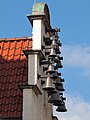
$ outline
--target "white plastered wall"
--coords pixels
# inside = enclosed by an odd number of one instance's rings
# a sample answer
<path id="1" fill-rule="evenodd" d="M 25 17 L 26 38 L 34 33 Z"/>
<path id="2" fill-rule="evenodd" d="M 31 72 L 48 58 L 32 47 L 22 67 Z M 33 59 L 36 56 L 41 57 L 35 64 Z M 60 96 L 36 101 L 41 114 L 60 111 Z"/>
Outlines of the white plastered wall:
<path id="1" fill-rule="evenodd" d="M 47 94 L 43 91 L 43 93 L 40 97 L 40 95 L 37 96 L 32 89 L 24 89 L 23 92 L 23 100 L 24 98 L 23 105 L 23 116 L 24 114 L 23 119 L 26 120 L 52 120 L 52 106 L 49 102 L 48 104 L 48 98 Z"/>
<path id="2" fill-rule="evenodd" d="M 42 90 L 41 93 L 42 91 L 42 95 L 36 95 L 34 91 L 32 90 L 34 89 L 23 89 L 23 120 L 52 120 L 53 109 L 52 108 L 52 103 L 51 105 L 48 101 L 48 97 L 46 92 Z M 41 46 L 44 45 L 43 38 L 45 35 L 45 27 L 42 20 L 41 19 L 35 20 L 37 19 L 33 20 L 33 37 L 32 46 L 32 50 L 41 50 Z M 34 77 L 32 75 L 28 75 L 28 82 L 29 86 L 31 82 L 34 83 L 38 83 L 38 81 L 36 81 L 36 76 L 35 78 L 36 74 Z M 37 73 L 39 73 L 43 74 L 42 72 L 42 68 L 39 68 L 41 66 L 36 65 L 36 66 L 35 68 L 35 63 L 39 63 L 35 61 L 32 61 L 32 65 L 33 63 L 36 71 L 36 67 L 40 69 L 38 69 Z M 30 65 L 28 62 L 29 67 L 30 69 Z M 29 70 L 29 74 L 31 74 L 30 72 Z M 41 85 L 40 89 L 42 87 Z M 38 60 L 37 58 L 36 60 Z M 30 77 L 31 76 L 33 77 Z"/>

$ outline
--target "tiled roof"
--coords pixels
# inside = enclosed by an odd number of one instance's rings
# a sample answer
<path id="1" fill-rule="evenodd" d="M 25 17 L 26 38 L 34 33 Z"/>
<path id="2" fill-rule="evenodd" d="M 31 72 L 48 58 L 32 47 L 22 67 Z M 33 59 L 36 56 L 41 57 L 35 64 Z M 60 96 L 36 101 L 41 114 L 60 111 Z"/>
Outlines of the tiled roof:
<path id="1" fill-rule="evenodd" d="M 23 37 L 24 38 L 20 38 L 0 39 L 0 118 L 6 118 L 21 117 L 22 111 L 22 92 L 18 86 L 19 84 L 26 83 L 27 81 L 27 61 L 26 57 L 23 52 L 23 50 L 27 49 L 31 49 L 31 44 L 32 39 L 31 38 Z"/>

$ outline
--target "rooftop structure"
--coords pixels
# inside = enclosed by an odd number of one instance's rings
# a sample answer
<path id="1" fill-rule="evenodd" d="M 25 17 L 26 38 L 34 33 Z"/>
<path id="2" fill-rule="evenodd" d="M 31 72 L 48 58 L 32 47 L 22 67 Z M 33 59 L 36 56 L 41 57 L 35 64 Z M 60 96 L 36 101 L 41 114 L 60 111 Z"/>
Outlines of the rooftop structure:
<path id="1" fill-rule="evenodd" d="M 62 68 L 63 66 L 61 65 L 61 61 L 64 58 L 60 56 L 60 48 L 62 45 L 60 41 L 58 39 L 58 32 L 60 32 L 60 29 L 52 29 L 51 25 L 50 24 L 50 17 L 49 10 L 47 4 L 43 3 L 35 3 L 33 6 L 32 10 L 32 14 L 27 15 L 28 18 L 33 27 L 32 32 L 33 33 L 31 37 L 15 38 L 1 38 L 0 41 L 0 119 L 13 120 L 22 120 L 20 119 L 27 120 L 58 120 L 57 116 L 53 116 L 53 105 L 57 106 L 57 107 L 56 111 L 61 112 L 66 112 L 67 110 L 65 107 L 65 103 L 64 101 L 65 99 L 62 92 L 66 90 L 63 87 L 63 85 L 64 79 L 61 79 L 61 73 L 58 72 L 58 68 Z"/>

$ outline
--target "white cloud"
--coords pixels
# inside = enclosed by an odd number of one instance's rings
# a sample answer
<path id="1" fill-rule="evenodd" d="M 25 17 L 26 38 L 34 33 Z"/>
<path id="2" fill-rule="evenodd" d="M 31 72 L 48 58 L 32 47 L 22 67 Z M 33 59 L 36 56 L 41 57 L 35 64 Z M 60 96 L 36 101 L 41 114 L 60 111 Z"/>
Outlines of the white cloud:
<path id="1" fill-rule="evenodd" d="M 64 57 L 64 64 L 65 64 L 78 67 L 86 68 L 90 68 L 90 47 L 86 46 L 76 45 L 64 45 L 62 48 L 62 53 Z"/>
<path id="2" fill-rule="evenodd" d="M 64 45 L 62 48 L 62 54 L 64 58 L 63 63 L 65 65 L 67 65 L 71 67 L 75 67 L 76 68 L 77 66 L 78 69 L 82 69 L 82 71 L 81 75 L 86 77 L 90 77 L 90 47 L 86 46 L 76 45 Z"/>
<path id="3" fill-rule="evenodd" d="M 74 70 L 78 69 L 79 70 L 79 74 L 76 76 L 78 77 L 78 75 L 82 75 L 83 76 L 88 79 L 90 78 L 90 47 L 86 46 L 78 45 L 64 45 L 62 48 L 61 53 L 62 51 L 62 55 L 64 58 L 63 62 L 64 68 L 65 70 L 65 65 L 69 66 L 69 68 L 77 68 Z M 60 113 L 56 112 L 56 107 L 54 107 L 54 115 L 58 116 L 59 120 L 69 120 L 67 119 L 72 120 L 90 120 L 90 103 L 87 102 L 77 95 L 76 96 L 66 95 L 67 96 L 66 99 L 67 97 L 66 103 L 66 107 L 68 110 L 68 112 L 64 113 Z M 73 74 L 75 73 L 72 70 Z M 86 85 L 85 86 L 86 88 Z"/>
<path id="4" fill-rule="evenodd" d="M 59 113 L 55 111 L 55 106 L 54 109 L 54 115 L 58 116 L 59 120 L 90 120 L 90 103 L 85 102 L 84 100 L 78 97 L 73 97 L 69 96 L 66 98 L 68 98 L 66 102 L 66 106 L 68 110 L 68 112 L 64 113 Z"/>

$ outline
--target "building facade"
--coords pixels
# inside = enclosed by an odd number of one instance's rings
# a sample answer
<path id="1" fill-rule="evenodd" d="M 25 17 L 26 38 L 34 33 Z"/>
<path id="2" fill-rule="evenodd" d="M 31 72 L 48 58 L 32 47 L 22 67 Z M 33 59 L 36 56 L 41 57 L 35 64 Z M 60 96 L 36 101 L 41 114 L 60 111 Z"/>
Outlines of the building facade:
<path id="1" fill-rule="evenodd" d="M 0 119 L 13 120 L 22 120 L 20 119 L 27 120 L 58 120 L 57 117 L 53 116 L 53 104 L 52 99 L 53 97 L 51 95 L 52 91 L 58 93 L 57 91 L 61 91 L 60 93 L 62 96 L 62 91 L 64 91 L 64 87 L 63 89 L 59 88 L 56 90 L 55 87 L 56 84 L 48 83 L 52 80 L 48 80 L 54 78 L 54 79 L 58 78 L 59 74 L 61 74 L 56 71 L 56 69 L 52 68 L 49 66 L 53 67 L 51 59 L 53 56 L 51 52 L 53 50 L 57 50 L 57 54 L 59 54 L 59 48 L 56 47 L 62 45 L 58 42 L 57 41 L 57 45 L 55 43 L 51 43 L 52 39 L 51 41 L 50 39 L 53 35 L 57 37 L 57 30 L 52 29 L 51 25 L 50 24 L 50 17 L 49 10 L 47 4 L 43 3 L 35 3 L 32 10 L 32 14 L 28 15 L 27 16 L 29 20 L 32 25 L 32 37 L 14 38 L 10 38 L 0 39 Z M 59 104 L 57 105 L 63 105 L 64 101 L 63 103 L 64 97 L 63 99 L 61 95 L 60 100 L 58 97 Z M 63 112 L 67 111 L 64 105 L 64 109 L 61 111 L 58 107 L 57 111 L 59 109 L 59 111 Z M 62 58 L 58 59 L 54 59 L 60 63 L 59 61 Z M 55 74 L 52 78 L 49 74 L 51 75 L 52 73 Z M 55 58 L 56 57 L 56 53 L 55 52 L 54 57 Z M 41 64 L 49 64 L 45 66 Z M 44 68 L 48 68 L 45 72 Z M 62 86 L 62 82 L 58 84 Z M 47 48 L 45 48 L 47 43 L 48 44 Z M 60 65 L 56 66 L 59 67 L 63 67 Z M 50 46 L 55 46 L 51 48 Z M 44 39 L 47 38 L 47 40 Z M 56 45 L 51 45 L 54 44 Z M 49 53 L 49 58 L 48 56 Z M 49 37 L 49 41 L 48 40 Z"/>

